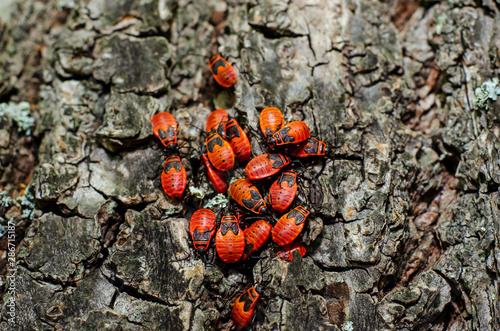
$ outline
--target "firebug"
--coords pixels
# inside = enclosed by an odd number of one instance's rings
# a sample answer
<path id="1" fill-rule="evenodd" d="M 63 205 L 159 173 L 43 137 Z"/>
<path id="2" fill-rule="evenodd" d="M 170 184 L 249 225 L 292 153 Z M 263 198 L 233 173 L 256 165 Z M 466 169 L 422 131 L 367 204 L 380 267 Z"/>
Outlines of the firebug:
<path id="1" fill-rule="evenodd" d="M 206 140 L 207 153 L 211 164 L 218 170 L 223 171 L 227 171 L 233 168 L 235 161 L 235 156 L 232 149 L 228 142 L 223 139 L 219 134 L 214 132 L 207 137 Z"/>
<path id="2" fill-rule="evenodd" d="M 237 78 L 236 72 L 232 65 L 227 61 L 219 55 L 216 55 L 211 58 L 209 62 L 209 66 L 213 76 L 217 83 L 223 87 L 228 88 L 232 86 L 236 82 Z"/>
<path id="3" fill-rule="evenodd" d="M 186 171 L 181 162 L 179 156 L 171 156 L 166 159 L 161 177 L 162 186 L 165 192 L 169 197 L 173 199 L 177 199 L 181 198 L 186 187 L 187 180 L 187 176 Z"/>
<path id="4" fill-rule="evenodd" d="M 298 206 L 288 213 L 282 216 L 278 221 L 274 227 L 272 235 L 273 239 L 278 245 L 283 246 L 288 244 L 295 240 L 302 230 L 304 226 L 305 221 L 309 214 L 308 210 L 301 206 Z"/>
<path id="5" fill-rule="evenodd" d="M 210 113 L 207 119 L 206 125 L 206 129 L 208 133 L 215 132 L 222 134 L 223 133 L 225 129 L 225 125 L 229 118 L 229 117 L 225 109 L 221 108 L 216 110 L 215 110 Z"/>
<path id="6" fill-rule="evenodd" d="M 226 123 L 225 128 L 225 135 L 239 163 L 247 160 L 251 155 L 251 147 L 250 142 L 247 135 L 239 125 L 235 119 L 231 119 Z"/>
<path id="7" fill-rule="evenodd" d="M 215 233 L 216 229 L 216 216 L 212 210 L 208 209 L 200 209 L 195 212 L 192 216 L 190 220 L 190 233 L 192 237 L 195 249 L 197 249 L 198 252 L 203 253 L 207 250 L 211 239 Z"/>
<path id="8" fill-rule="evenodd" d="M 305 246 L 301 243 L 294 242 L 287 245 L 283 247 L 281 251 L 277 253 L 277 255 L 281 260 L 290 262 L 293 258 L 293 253 L 294 251 L 298 251 L 302 257 L 306 254 L 306 250 Z"/>
<path id="9" fill-rule="evenodd" d="M 204 166 L 207 173 L 209 179 L 214 189 L 218 193 L 226 193 L 228 188 L 227 178 L 226 173 L 218 170 L 213 167 L 209 161 L 207 154 L 202 154 L 202 162 Z"/>
<path id="10" fill-rule="evenodd" d="M 233 200 L 234 200 L 241 206 L 253 212 L 258 214 L 267 212 L 266 204 L 256 187 L 252 183 L 245 179 L 238 179 L 229 187 L 229 192 Z"/>
<path id="11" fill-rule="evenodd" d="M 152 117 L 151 122 L 153 126 L 153 132 L 162 142 L 166 147 L 171 149 L 175 148 L 177 141 L 177 123 L 175 119 L 171 113 L 167 112 L 162 112 L 157 114 Z"/>
<path id="12" fill-rule="evenodd" d="M 245 240 L 243 232 L 239 226 L 237 218 L 233 215 L 227 215 L 222 217 L 220 228 L 217 232 L 215 241 L 216 243 L 216 249 L 219 256 L 225 263 L 233 263 L 238 261 L 243 254 L 245 247 Z"/>
<path id="13" fill-rule="evenodd" d="M 297 173 L 294 171 L 284 171 L 281 175 L 271 186 L 269 193 L 269 202 L 274 210 L 283 213 L 287 210 L 295 198 L 297 191 Z"/>
<path id="14" fill-rule="evenodd" d="M 289 144 L 294 144 L 302 142 L 306 140 L 310 137 L 310 131 L 307 124 L 302 121 L 295 121 L 287 124 L 277 131 L 271 136 L 267 138 L 267 142 L 271 148 L 277 146 Z"/>
<path id="15" fill-rule="evenodd" d="M 233 321 L 237 329 L 241 329 L 247 325 L 253 317 L 255 309 L 256 304 L 260 296 L 255 287 L 252 287 L 239 296 L 234 305 L 232 317 L 233 317 Z"/>
<path id="16" fill-rule="evenodd" d="M 302 157 L 318 156 L 322 156 L 329 153 L 329 149 L 325 143 L 311 136 L 307 141 L 291 149 L 288 153 L 294 156 L 304 158 Z"/>
<path id="17" fill-rule="evenodd" d="M 266 138 L 271 136 L 284 125 L 284 116 L 278 108 L 272 107 L 267 108 L 263 109 L 260 115 L 259 120 L 260 127 L 262 132 Z"/>
<path id="18" fill-rule="evenodd" d="M 285 155 L 279 154 L 262 154 L 250 160 L 245 169 L 246 175 L 249 180 L 256 180 L 266 178 L 271 176 L 277 173 L 284 167 L 290 163 L 290 160 Z"/>
<path id="19" fill-rule="evenodd" d="M 244 230 L 245 238 L 245 250 L 243 256 L 244 260 L 251 254 L 259 249 L 266 243 L 270 236 L 272 231 L 272 227 L 269 223 L 264 220 L 258 220 Z"/>

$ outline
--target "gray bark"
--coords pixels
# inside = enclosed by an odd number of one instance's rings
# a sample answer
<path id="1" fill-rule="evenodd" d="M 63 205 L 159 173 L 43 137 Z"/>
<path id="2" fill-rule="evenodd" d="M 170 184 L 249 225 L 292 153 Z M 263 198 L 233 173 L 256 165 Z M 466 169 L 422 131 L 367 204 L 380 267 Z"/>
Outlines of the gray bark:
<path id="1" fill-rule="evenodd" d="M 253 330 L 499 330 L 500 217 L 499 204 L 500 92 L 475 90 L 498 76 L 500 9 L 497 1 L 340 1 L 302 0 L 230 1 L 116 0 L 46 1 L 26 0 L 13 9 L 13 19 L 0 26 L 0 97 L 4 100 L 29 100 L 37 106 L 32 115 L 37 119 L 34 142 L 16 132 L 15 123 L 4 118 L 0 137 L 1 183 L 31 181 L 28 189 L 37 204 L 36 213 L 18 249 L 17 296 L 17 321 L 19 329 L 108 330 L 206 330 L 231 328 L 232 301 L 247 288 L 260 284 L 265 288 L 252 326 Z M 268 243 L 256 260 L 229 266 L 217 259 L 214 247 L 205 259 L 195 252 L 188 231 L 194 198 L 172 201 L 161 190 L 160 174 L 167 152 L 152 134 L 150 118 L 160 111 L 170 111 L 179 123 L 179 141 L 190 141 L 182 150 L 191 186 L 208 186 L 196 155 L 204 141 L 199 132 L 210 110 L 223 107 L 249 131 L 255 156 L 267 150 L 258 130 L 259 111 L 266 106 L 280 107 L 287 121 L 304 120 L 315 136 L 331 145 L 331 156 L 303 162 L 307 170 L 301 179 L 300 200 L 314 208 L 301 238 L 307 245 L 307 255 L 288 264 L 274 257 L 279 248 Z M 213 53 L 221 53 L 238 69 L 238 81 L 233 89 L 222 89 L 213 81 L 206 62 Z M 24 225 L 29 221 L 18 212 L 0 209 Z M 20 172 L 16 154 L 26 158 L 29 167 Z M 9 328 L 4 305 L 1 326 Z"/>

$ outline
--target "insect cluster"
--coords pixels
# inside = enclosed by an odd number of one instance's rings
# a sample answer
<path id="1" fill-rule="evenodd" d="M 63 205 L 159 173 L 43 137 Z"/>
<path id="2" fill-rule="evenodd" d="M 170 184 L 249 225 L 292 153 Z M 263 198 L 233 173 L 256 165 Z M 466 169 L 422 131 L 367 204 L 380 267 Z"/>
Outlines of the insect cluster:
<path id="1" fill-rule="evenodd" d="M 250 141 L 247 135 L 234 118 L 231 119 L 225 109 L 217 109 L 208 116 L 206 124 L 207 136 L 205 143 L 206 152 L 201 154 L 201 162 L 215 191 L 224 194 L 228 192 L 234 203 L 228 212 L 223 215 L 217 227 L 217 212 L 209 209 L 198 209 L 191 217 L 189 230 L 196 250 L 200 253 L 206 252 L 214 235 L 217 254 L 224 263 L 233 263 L 247 259 L 251 254 L 262 248 L 271 237 L 276 244 L 284 247 L 276 256 L 285 261 L 292 261 L 294 250 L 304 256 L 307 250 L 303 244 L 295 241 L 302 231 L 309 213 L 307 207 L 300 205 L 287 212 L 297 195 L 297 172 L 291 169 L 284 169 L 298 158 L 325 156 L 328 152 L 327 144 L 311 136 L 307 124 L 301 121 L 286 122 L 279 108 L 269 107 L 262 110 L 259 120 L 260 128 L 269 147 L 272 152 L 251 158 L 252 152 Z M 181 199 L 186 186 L 187 176 L 179 156 L 171 156 L 166 159 L 161 178 L 162 188 L 171 199 Z M 175 149 L 177 141 L 177 124 L 174 117 L 168 111 L 156 115 L 152 118 L 153 132 L 168 149 Z M 243 293 L 236 301 L 233 311 L 233 321 L 237 328 L 243 328 L 252 318 L 259 295 L 260 289 L 253 287 Z M 213 75 L 218 84 L 224 87 L 231 87 L 236 81 L 236 74 L 234 68 L 218 54 L 208 62 Z M 245 164 L 246 178 L 238 178 L 229 186 L 229 176 L 235 169 L 235 165 Z M 263 188 L 266 182 L 283 170 L 278 178 L 270 185 L 267 203 L 254 183 Z M 283 214 L 273 226 L 273 215 L 270 210 Z"/>

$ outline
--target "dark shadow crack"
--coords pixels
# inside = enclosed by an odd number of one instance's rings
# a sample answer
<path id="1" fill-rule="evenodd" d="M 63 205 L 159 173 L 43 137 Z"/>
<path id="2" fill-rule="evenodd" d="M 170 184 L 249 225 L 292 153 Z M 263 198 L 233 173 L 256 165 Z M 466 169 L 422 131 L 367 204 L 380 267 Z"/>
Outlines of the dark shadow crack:
<path id="1" fill-rule="evenodd" d="M 55 286 L 61 286 L 62 290 L 55 292 L 63 292 L 67 290 L 65 289 L 72 288 L 76 288 L 77 286 L 77 281 L 72 280 L 64 281 L 50 277 L 49 275 L 46 275 L 42 272 L 38 270 L 35 270 L 31 268 L 26 264 L 24 260 L 19 260 L 19 264 L 18 265 L 29 271 L 29 276 L 36 282 L 41 282 L 49 284 Z M 35 277 L 31 274 L 41 274 L 41 277 Z M 70 277 L 72 276 L 74 275 L 70 275 Z"/>
<path id="2" fill-rule="evenodd" d="M 109 308 L 114 309 L 114 307 L 117 297 L 118 299 L 119 293 L 120 293 L 118 289 L 115 289 L 115 290 L 108 306 Z"/>
<path id="3" fill-rule="evenodd" d="M 310 49 L 313 54 L 313 55 L 316 60 L 316 53 L 312 44 L 311 33 L 309 25 L 309 22 L 306 23 L 306 24 L 308 32 L 306 35 L 306 36 L 308 40 L 308 44 Z"/>
<path id="4" fill-rule="evenodd" d="M 173 305 L 155 296 L 145 292 L 130 285 L 125 284 L 123 280 L 118 277 L 109 277 L 104 274 L 103 275 L 112 285 L 116 287 L 117 291 L 121 293 L 124 293 L 136 299 L 148 302 L 156 303 L 163 306 L 167 307 L 176 308 L 180 306 L 176 305 Z M 115 293 L 113 296 L 115 296 L 116 292 Z"/>
<path id="5" fill-rule="evenodd" d="M 278 39 L 286 37 L 295 38 L 307 36 L 308 35 L 302 34 L 298 34 L 288 30 L 283 30 L 270 28 L 266 26 L 262 25 L 255 24 L 249 23 L 250 26 L 258 32 L 259 32 L 267 39 Z"/>

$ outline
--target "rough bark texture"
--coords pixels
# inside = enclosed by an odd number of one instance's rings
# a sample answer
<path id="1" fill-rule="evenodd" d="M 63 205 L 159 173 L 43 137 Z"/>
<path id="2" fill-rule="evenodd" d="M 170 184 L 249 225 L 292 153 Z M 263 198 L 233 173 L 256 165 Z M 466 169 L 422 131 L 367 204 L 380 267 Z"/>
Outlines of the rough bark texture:
<path id="1" fill-rule="evenodd" d="M 168 329 L 173 330 L 230 329 L 232 304 L 237 294 L 258 283 L 265 288 L 252 328 L 256 330 L 500 330 L 500 214 L 499 195 L 500 103 L 492 91 L 482 104 L 476 89 L 499 74 L 500 4 L 489 0 L 420 1 L 280 0 L 250 1 L 99 0 L 25 1 L 13 9 L 13 19 L 0 27 L 0 96 L 2 100 L 27 100 L 37 105 L 35 139 L 18 134 L 12 121 L 3 119 L 0 137 L 1 184 L 29 182 L 38 209 L 18 249 L 17 314 L 19 329 L 110 330 Z M 258 260 L 227 266 L 211 253 L 205 260 L 194 251 L 188 232 L 188 218 L 194 209 L 193 198 L 175 202 L 167 198 L 160 186 L 160 173 L 167 152 L 152 135 L 150 117 L 159 111 L 171 111 L 179 123 L 179 137 L 193 148 L 184 160 L 192 186 L 207 185 L 195 155 L 203 141 L 199 132 L 210 110 L 222 107 L 238 118 L 247 132 L 257 132 L 259 111 L 269 105 L 282 109 L 287 121 L 304 120 L 315 135 L 331 145 L 332 156 L 304 163 L 307 169 L 301 181 L 301 199 L 315 208 L 301 238 L 308 244 L 308 254 L 289 263 L 274 258 L 277 247 L 268 244 Z M 219 88 L 208 71 L 207 59 L 218 51 L 238 68 L 238 82 L 232 90 Z M 266 150 L 261 137 L 251 134 L 254 155 Z M 19 225 L 29 222 L 11 210 Z"/>

